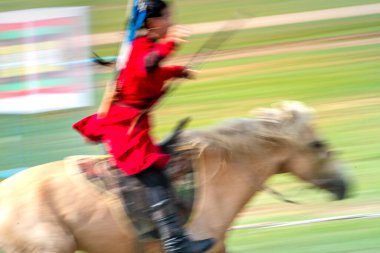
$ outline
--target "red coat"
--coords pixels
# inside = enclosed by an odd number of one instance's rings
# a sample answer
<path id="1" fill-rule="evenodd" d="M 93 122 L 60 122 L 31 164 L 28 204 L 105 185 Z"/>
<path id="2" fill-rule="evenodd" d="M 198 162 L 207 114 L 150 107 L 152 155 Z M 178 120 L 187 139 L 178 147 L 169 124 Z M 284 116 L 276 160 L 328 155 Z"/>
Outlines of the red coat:
<path id="1" fill-rule="evenodd" d="M 117 79 L 119 94 L 117 101 L 114 102 L 105 118 L 99 119 L 96 114 L 89 116 L 74 124 L 73 128 L 89 139 L 96 142 L 101 141 L 107 146 L 111 155 L 113 156 L 116 166 L 129 175 L 133 175 L 142 171 L 153 165 L 158 168 L 164 168 L 170 159 L 170 155 L 162 154 L 160 148 L 154 144 L 150 133 L 151 127 L 149 113 L 143 113 L 143 111 L 152 107 L 163 93 L 163 88 L 165 81 L 172 78 L 183 77 L 184 67 L 180 66 L 162 67 L 157 64 L 152 72 L 147 71 L 146 64 L 147 58 L 153 55 L 158 56 L 160 60 L 166 57 L 174 51 L 175 45 L 173 42 L 161 43 L 156 43 L 147 37 L 136 38 L 132 45 L 132 48 L 127 65 L 120 73 Z"/>

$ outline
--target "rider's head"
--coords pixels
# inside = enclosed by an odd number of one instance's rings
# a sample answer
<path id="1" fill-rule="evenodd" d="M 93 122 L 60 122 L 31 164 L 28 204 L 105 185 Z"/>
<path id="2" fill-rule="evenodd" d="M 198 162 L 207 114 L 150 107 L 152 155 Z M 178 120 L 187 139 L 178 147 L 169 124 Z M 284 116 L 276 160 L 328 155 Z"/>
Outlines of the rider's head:
<path id="1" fill-rule="evenodd" d="M 147 0 L 147 12 L 144 24 L 144 28 L 148 29 L 148 35 L 158 38 L 162 38 L 165 37 L 169 27 L 173 25 L 171 17 L 171 11 L 168 3 L 161 0 Z"/>

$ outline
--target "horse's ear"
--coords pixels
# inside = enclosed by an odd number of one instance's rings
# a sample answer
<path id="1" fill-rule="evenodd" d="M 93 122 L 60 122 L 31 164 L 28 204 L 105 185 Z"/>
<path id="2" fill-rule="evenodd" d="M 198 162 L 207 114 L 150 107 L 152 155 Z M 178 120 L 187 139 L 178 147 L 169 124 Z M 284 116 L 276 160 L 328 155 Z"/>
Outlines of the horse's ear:
<path id="1" fill-rule="evenodd" d="M 289 122 L 296 122 L 300 121 L 301 117 L 300 113 L 298 111 L 294 110 L 286 110 L 282 113 L 284 113 L 284 118 L 283 116 L 284 120 L 285 120 Z"/>
<path id="2" fill-rule="evenodd" d="M 313 118 L 312 117 L 314 110 L 301 102 L 295 101 L 285 101 L 278 104 L 277 107 L 283 114 L 283 120 L 294 123 L 304 123 L 309 121 Z"/>
<path id="3" fill-rule="evenodd" d="M 260 109 L 253 110 L 252 109 L 251 114 L 256 115 L 257 118 L 262 120 L 267 121 L 278 123 L 283 122 L 291 122 L 296 121 L 299 117 L 297 111 L 289 110 L 283 110 L 276 108 L 258 108 Z"/>
<path id="4" fill-rule="evenodd" d="M 267 121 L 276 122 L 280 122 L 282 119 L 282 112 L 279 110 L 275 108 L 259 108 L 250 111 L 250 114 L 254 115 L 259 119 Z"/>

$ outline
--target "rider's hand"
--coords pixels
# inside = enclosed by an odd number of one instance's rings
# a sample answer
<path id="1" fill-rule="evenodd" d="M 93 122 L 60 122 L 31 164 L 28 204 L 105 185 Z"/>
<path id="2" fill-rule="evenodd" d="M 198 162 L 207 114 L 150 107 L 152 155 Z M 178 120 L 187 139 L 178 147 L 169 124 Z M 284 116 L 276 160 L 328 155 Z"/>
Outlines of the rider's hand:
<path id="1" fill-rule="evenodd" d="M 172 41 L 176 44 L 178 45 L 182 43 L 187 42 L 186 39 L 190 35 L 190 31 L 186 28 L 184 26 L 176 25 L 175 26 L 171 26 L 168 30 L 168 31 L 164 39 L 162 40 L 167 41 Z"/>
<path id="2" fill-rule="evenodd" d="M 189 79 L 196 79 L 197 75 L 201 72 L 200 71 L 189 68 L 185 68 L 183 73 L 183 77 Z"/>

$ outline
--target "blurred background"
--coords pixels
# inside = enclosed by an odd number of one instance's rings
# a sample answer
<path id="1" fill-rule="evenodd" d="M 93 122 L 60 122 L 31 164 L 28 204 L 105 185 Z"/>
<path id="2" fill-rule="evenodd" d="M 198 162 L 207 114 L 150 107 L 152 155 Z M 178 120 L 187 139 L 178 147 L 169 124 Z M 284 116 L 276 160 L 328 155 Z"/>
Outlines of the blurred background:
<path id="1" fill-rule="evenodd" d="M 351 198 L 341 202 L 328 202 L 329 196 L 324 192 L 306 188 L 304 184 L 287 175 L 276 176 L 269 184 L 293 200 L 300 201 L 303 205 L 293 205 L 281 202 L 264 192 L 248 204 L 233 225 L 253 224 L 264 225 L 273 223 L 362 214 L 380 214 L 380 178 L 378 170 L 380 161 L 380 0 L 234 0 L 175 0 L 174 4 L 176 23 L 191 25 L 193 33 L 188 42 L 170 61 L 185 62 L 221 25 L 215 22 L 233 19 L 249 19 L 219 50 L 214 56 L 207 59 L 197 80 L 187 81 L 158 107 L 155 114 L 157 140 L 167 135 L 179 119 L 188 116 L 193 118 L 190 128 L 205 127 L 229 118 L 247 117 L 250 110 L 257 107 L 267 107 L 282 100 L 299 100 L 315 108 L 317 113 L 316 121 L 321 133 L 349 166 L 354 185 Z M 24 168 L 80 154 L 104 154 L 102 147 L 85 144 L 80 136 L 70 128 L 73 123 L 97 110 L 105 83 L 113 78 L 113 68 L 95 66 L 90 62 L 91 50 L 110 59 L 117 56 L 126 20 L 126 0 L 57 0 L 53 1 L 23 0 L 1 0 L 0 8 L 0 176 L 4 178 Z M 246 253 L 251 252 L 354 252 L 371 253 L 380 252 L 380 218 L 328 222 L 279 228 L 233 230 L 229 232 L 228 244 L 230 252 Z"/>

